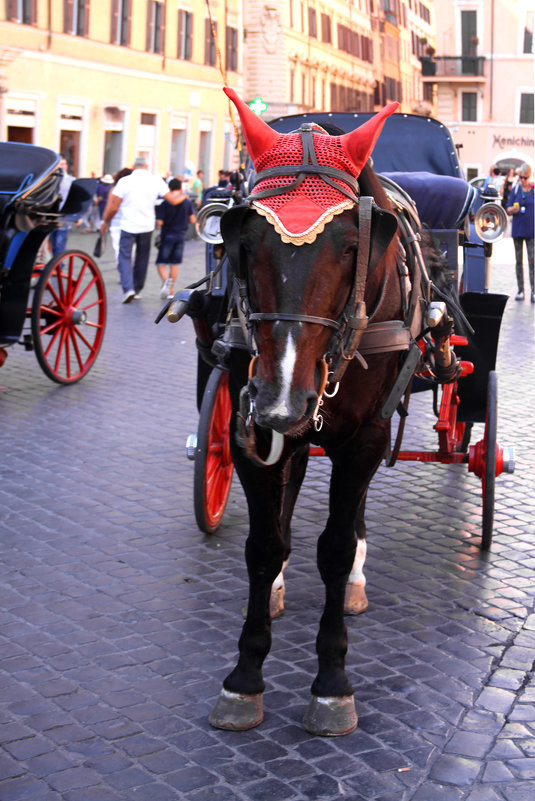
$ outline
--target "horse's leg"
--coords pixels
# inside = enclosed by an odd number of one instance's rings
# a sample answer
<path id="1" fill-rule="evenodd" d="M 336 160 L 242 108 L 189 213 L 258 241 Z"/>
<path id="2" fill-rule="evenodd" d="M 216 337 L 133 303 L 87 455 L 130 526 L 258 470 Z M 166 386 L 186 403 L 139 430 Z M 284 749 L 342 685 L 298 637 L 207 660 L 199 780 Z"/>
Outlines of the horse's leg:
<path id="1" fill-rule="evenodd" d="M 358 509 L 366 493 L 369 484 L 383 456 L 386 439 L 375 427 L 352 453 L 345 458 L 334 458 L 331 479 L 329 516 L 326 527 L 318 541 L 318 566 L 327 593 L 316 644 L 318 659 L 318 673 L 312 685 L 312 698 L 303 722 L 306 729 L 311 733 L 327 736 L 343 735 L 353 731 L 358 724 L 354 705 L 353 690 L 345 672 L 345 657 L 347 650 L 347 631 L 344 619 L 344 602 L 346 585 L 353 565 L 356 551 L 355 522 Z"/>
<path id="2" fill-rule="evenodd" d="M 306 471 L 308 460 L 309 448 L 306 444 L 302 449 L 298 450 L 292 456 L 288 480 L 284 489 L 281 523 L 281 530 L 286 548 L 282 569 L 272 585 L 270 597 L 270 619 L 276 619 L 284 613 L 284 598 L 285 588 L 283 571 L 287 566 L 291 549 L 291 521 L 295 505 Z"/>
<path id="3" fill-rule="evenodd" d="M 254 727 L 263 720 L 262 695 L 265 686 L 262 674 L 262 667 L 271 645 L 269 604 L 272 584 L 281 571 L 288 547 L 285 541 L 281 527 L 283 516 L 285 490 L 291 473 L 291 460 L 283 457 L 277 466 L 262 468 L 255 467 L 243 454 L 240 448 L 234 444 L 235 438 L 231 429 L 232 458 L 246 495 L 249 511 L 250 527 L 245 549 L 249 580 L 249 596 L 246 616 L 239 642 L 239 658 L 236 666 L 224 681 L 222 690 L 208 721 L 215 727 L 232 730 L 241 730 Z"/>
<path id="4" fill-rule="evenodd" d="M 366 493 L 358 507 L 356 519 L 356 529 L 357 541 L 356 552 L 346 588 L 345 594 L 344 611 L 346 615 L 357 615 L 365 611 L 368 606 L 368 602 L 365 589 L 366 581 L 365 575 L 363 570 L 366 557 L 366 538 L 365 515 Z"/>

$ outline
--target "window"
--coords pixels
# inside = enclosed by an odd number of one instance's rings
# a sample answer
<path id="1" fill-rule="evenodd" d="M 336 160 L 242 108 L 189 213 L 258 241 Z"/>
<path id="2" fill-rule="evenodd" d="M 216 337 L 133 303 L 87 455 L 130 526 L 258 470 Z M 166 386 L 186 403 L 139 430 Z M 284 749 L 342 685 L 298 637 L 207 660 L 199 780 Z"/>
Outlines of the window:
<path id="1" fill-rule="evenodd" d="M 526 21 L 524 29 L 523 48 L 523 53 L 533 54 L 533 38 L 534 16 L 534 11 L 529 11 L 526 15 Z"/>
<path id="2" fill-rule="evenodd" d="M 64 32 L 80 36 L 87 36 L 89 27 L 89 12 L 90 0 L 65 0 L 64 5 Z"/>
<path id="3" fill-rule="evenodd" d="M 520 97 L 520 118 L 519 122 L 522 124 L 534 124 L 534 97 L 533 93 L 522 93 Z"/>
<path id="4" fill-rule="evenodd" d="M 165 8 L 163 0 L 149 0 L 147 8 L 146 50 L 153 53 L 162 54 L 164 51 L 165 27 Z"/>
<path id="5" fill-rule="evenodd" d="M 308 31 L 310 37 L 317 38 L 317 24 L 316 11 L 314 8 L 308 7 Z"/>
<path id="6" fill-rule="evenodd" d="M 6 14 L 7 20 L 24 24 L 36 24 L 37 9 L 36 8 L 37 0 L 7 0 L 7 12 Z"/>
<path id="7" fill-rule="evenodd" d="M 213 22 L 214 31 L 214 35 L 212 35 L 212 24 L 210 19 L 205 19 L 205 51 L 204 64 L 211 66 L 216 66 L 216 60 L 217 56 L 215 42 L 215 37 L 217 34 L 217 23 Z"/>
<path id="8" fill-rule="evenodd" d="M 130 46 L 131 26 L 131 0 L 112 0 L 111 9 L 111 30 L 110 43 L 125 46 Z"/>
<path id="9" fill-rule="evenodd" d="M 193 23 L 193 13 L 179 9 L 178 14 L 178 39 L 177 58 L 188 61 L 192 59 Z"/>
<path id="10" fill-rule="evenodd" d="M 477 92 L 462 92 L 462 121 L 471 122 L 477 121 Z"/>
<path id="11" fill-rule="evenodd" d="M 331 18 L 327 14 L 323 13 L 321 15 L 321 21 L 322 41 L 326 43 L 332 43 L 331 22 Z"/>
<path id="12" fill-rule="evenodd" d="M 226 70 L 236 72 L 238 68 L 238 30 L 227 25 L 226 32 Z"/>

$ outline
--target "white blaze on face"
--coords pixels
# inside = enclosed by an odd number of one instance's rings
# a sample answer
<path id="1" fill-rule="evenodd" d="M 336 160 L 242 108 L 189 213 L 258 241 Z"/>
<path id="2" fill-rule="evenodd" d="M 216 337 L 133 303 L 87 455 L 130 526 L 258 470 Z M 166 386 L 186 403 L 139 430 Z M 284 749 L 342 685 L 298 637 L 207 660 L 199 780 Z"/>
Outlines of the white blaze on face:
<path id="1" fill-rule="evenodd" d="M 285 352 L 280 364 L 281 376 L 281 383 L 279 395 L 269 413 L 273 416 L 287 417 L 290 412 L 289 400 L 292 381 L 296 360 L 296 349 L 291 333 L 287 340 Z"/>
<path id="2" fill-rule="evenodd" d="M 356 552 L 352 569 L 348 581 L 348 583 L 365 585 L 366 581 L 363 570 L 366 557 L 366 549 L 367 547 L 366 540 L 362 539 L 358 539 Z"/>

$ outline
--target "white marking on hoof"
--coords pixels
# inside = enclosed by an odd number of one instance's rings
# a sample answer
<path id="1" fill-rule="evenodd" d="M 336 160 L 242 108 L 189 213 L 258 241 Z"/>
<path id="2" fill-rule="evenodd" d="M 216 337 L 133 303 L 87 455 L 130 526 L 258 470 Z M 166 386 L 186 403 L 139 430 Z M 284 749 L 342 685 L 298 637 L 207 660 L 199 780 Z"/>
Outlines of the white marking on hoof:
<path id="1" fill-rule="evenodd" d="M 263 719 L 262 694 L 247 695 L 232 692 L 222 688 L 213 710 L 209 717 L 209 723 L 215 728 L 234 731 L 247 730 L 260 724 Z"/>
<path id="2" fill-rule="evenodd" d="M 303 726 L 311 734 L 322 736 L 342 736 L 350 733 L 356 729 L 358 724 L 358 719 L 356 714 L 353 696 L 333 697 L 318 697 L 313 695 L 303 720 Z"/>

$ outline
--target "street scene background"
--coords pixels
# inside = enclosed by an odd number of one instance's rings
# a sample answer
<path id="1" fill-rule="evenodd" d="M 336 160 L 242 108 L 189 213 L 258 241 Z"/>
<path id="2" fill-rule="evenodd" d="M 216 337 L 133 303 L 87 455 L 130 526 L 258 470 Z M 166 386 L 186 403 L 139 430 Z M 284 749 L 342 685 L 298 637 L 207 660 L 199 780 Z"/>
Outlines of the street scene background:
<path id="1" fill-rule="evenodd" d="M 197 430 L 195 338 L 191 321 L 153 323 L 161 304 L 153 257 L 143 298 L 123 306 L 110 242 L 100 262 L 108 293 L 108 322 L 102 350 L 91 373 L 74 387 L 56 386 L 43 375 L 33 354 L 14 347 L 0 373 L 1 486 L 0 799 L 4 801 L 172 801 L 263 801 L 269 799 L 375 801 L 527 801 L 535 796 L 535 611 L 535 567 L 533 394 L 535 390 L 534 306 L 515 302 L 513 243 L 508 237 L 494 247 L 490 290 L 510 294 L 503 321 L 498 355 L 498 442 L 516 447 L 516 472 L 497 478 L 494 540 L 489 554 L 480 553 L 481 482 L 464 467 L 407 463 L 380 469 L 368 495 L 368 612 L 348 620 L 348 674 L 354 685 L 359 728 L 346 738 L 326 739 L 310 736 L 300 727 L 315 670 L 314 645 L 324 594 L 315 563 L 315 544 L 326 516 L 329 467 L 327 459 L 311 459 L 295 515 L 292 559 L 286 572 L 286 614 L 273 624 L 273 647 L 266 663 L 265 722 L 244 734 L 212 730 L 206 720 L 225 676 L 234 663 L 248 587 L 243 552 L 247 528 L 246 502 L 236 479 L 221 528 L 213 537 L 198 532 L 193 513 L 193 463 L 185 458 L 185 437 Z M 404 447 L 436 448 L 431 398 L 413 395 Z M 204 242 L 188 241 L 177 287 L 204 275 Z M 68 244 L 92 252 L 95 236 L 76 232 Z M 482 426 L 476 426 L 471 442 L 483 437 Z"/>

